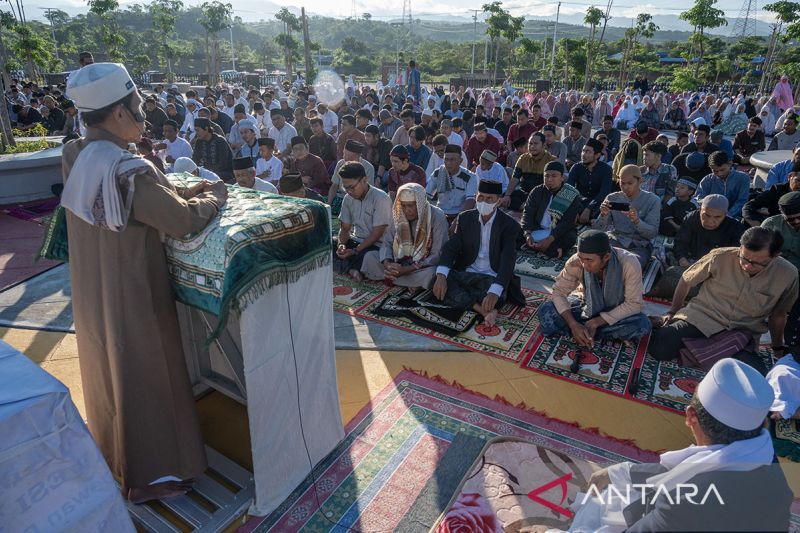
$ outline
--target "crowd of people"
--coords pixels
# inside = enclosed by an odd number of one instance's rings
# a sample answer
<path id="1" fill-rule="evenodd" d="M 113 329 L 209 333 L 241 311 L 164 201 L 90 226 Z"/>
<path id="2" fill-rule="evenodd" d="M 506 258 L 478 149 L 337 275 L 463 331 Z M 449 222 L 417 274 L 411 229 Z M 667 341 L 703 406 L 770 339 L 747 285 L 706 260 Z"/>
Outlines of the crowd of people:
<path id="1" fill-rule="evenodd" d="M 133 92 L 142 102 L 131 118 L 144 123 L 142 137 L 129 148 L 162 172 L 189 172 L 210 182 L 221 182 L 328 203 L 341 225 L 332 242 L 336 268 L 357 280 L 376 280 L 427 292 L 444 307 L 473 311 L 492 326 L 503 304 L 526 305 L 514 267 L 519 253 L 537 253 L 565 263 L 554 283 L 551 300 L 538 311 L 542 334 L 567 336 L 585 350 L 605 341 L 634 342 L 651 333 L 649 352 L 654 358 L 708 370 L 722 359 L 733 358 L 766 375 L 770 367 L 757 354 L 761 335 L 769 331 L 772 351 L 778 358 L 798 352 L 798 269 L 800 265 L 800 154 L 797 109 L 785 76 L 770 95 L 667 93 L 640 88 L 614 93 L 528 93 L 510 85 L 482 90 L 420 86 L 417 66 L 410 62 L 408 86 L 356 86 L 350 79 L 337 101 L 322 101 L 316 88 L 300 81 L 263 88 L 220 85 L 180 91 L 176 86 L 156 85 Z M 67 89 L 24 83 L 5 94 L 13 121 L 23 130 L 39 123 L 66 140 L 83 138 L 85 126 Z M 659 284 L 671 305 L 663 316 L 645 315 L 643 273 L 656 260 L 665 270 Z M 790 150 L 790 157 L 772 167 L 763 190 L 754 187 L 750 157 L 763 150 Z M 217 209 L 224 200 L 221 190 L 202 189 Z M 672 248 L 655 249 L 659 234 L 674 239 Z M 779 417 L 800 418 L 800 410 L 775 409 Z M 93 63 L 91 54 L 81 54 L 82 68 Z"/>

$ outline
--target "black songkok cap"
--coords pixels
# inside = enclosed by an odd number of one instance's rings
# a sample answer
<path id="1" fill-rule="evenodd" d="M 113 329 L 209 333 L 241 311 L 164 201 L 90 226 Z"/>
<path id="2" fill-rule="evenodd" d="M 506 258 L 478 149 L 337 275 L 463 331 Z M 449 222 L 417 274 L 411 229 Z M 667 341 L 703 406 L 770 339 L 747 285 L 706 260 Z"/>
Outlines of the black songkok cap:
<path id="1" fill-rule="evenodd" d="M 502 196 L 502 185 L 499 181 L 485 180 L 480 180 L 478 186 L 478 191 L 482 193 L 495 195 Z"/>
<path id="2" fill-rule="evenodd" d="M 370 133 L 374 135 L 379 135 L 379 130 L 378 126 L 374 124 L 370 124 L 364 129 L 365 133 Z"/>
<path id="3" fill-rule="evenodd" d="M 365 146 L 360 142 L 353 139 L 349 139 L 351 140 L 346 141 L 345 150 L 355 153 L 362 154 L 364 150 Z"/>
<path id="4" fill-rule="evenodd" d="M 592 254 L 603 255 L 611 251 L 611 247 L 608 235 L 604 232 L 596 230 L 586 230 L 579 235 L 577 246 L 578 252 Z"/>
<path id="5" fill-rule="evenodd" d="M 591 147 L 594 151 L 595 153 L 599 153 L 603 151 L 603 146 L 602 142 L 594 138 L 591 138 L 586 141 L 585 145 Z"/>
<path id="6" fill-rule="evenodd" d="M 278 116 L 283 116 L 283 114 L 280 109 L 274 108 L 270 110 L 270 115 L 271 117 Z"/>
<path id="7" fill-rule="evenodd" d="M 564 164 L 557 160 L 555 160 L 547 163 L 544 168 L 544 172 L 551 171 L 557 171 L 564 175 L 566 171 Z"/>
<path id="8" fill-rule="evenodd" d="M 281 193 L 285 194 L 293 192 L 302 189 L 304 185 L 301 178 L 300 173 L 289 173 L 281 177 L 279 181 L 279 185 Z"/>
<path id="9" fill-rule="evenodd" d="M 794 191 L 795 192 L 790 192 L 781 196 L 778 203 L 781 213 L 788 216 L 795 215 L 800 212 L 800 192 Z"/>
<path id="10" fill-rule="evenodd" d="M 208 118 L 198 117 L 199 118 L 195 118 L 194 122 L 195 128 L 202 128 L 205 130 L 209 129 L 211 126 L 211 122 Z"/>
<path id="11" fill-rule="evenodd" d="M 343 179 L 356 179 L 361 178 L 366 176 L 366 172 L 364 167 L 362 163 L 358 162 L 347 162 L 340 168 L 339 172 L 339 176 Z"/>
<path id="12" fill-rule="evenodd" d="M 696 127 L 696 131 L 702 131 L 706 133 L 706 134 L 710 134 L 711 129 L 710 128 L 708 125 L 704 124 L 701 124 Z"/>
<path id="13" fill-rule="evenodd" d="M 274 148 L 275 144 L 275 140 L 271 138 L 267 137 L 262 137 L 264 138 L 259 138 L 257 142 L 259 146 L 266 146 L 270 148 Z"/>
<path id="14" fill-rule="evenodd" d="M 514 148 L 518 148 L 527 144 L 528 140 L 524 137 L 519 137 L 511 143 Z"/>
<path id="15" fill-rule="evenodd" d="M 461 147 L 455 144 L 448 144 L 445 148 L 445 153 L 454 153 L 461 154 L 462 150 Z"/>
<path id="16" fill-rule="evenodd" d="M 254 168 L 253 162 L 251 157 L 240 157 L 233 159 L 233 170 L 245 170 L 250 168 Z"/>
<path id="17" fill-rule="evenodd" d="M 244 105 L 242 104 L 236 104 L 234 108 L 234 113 L 239 113 L 246 114 L 246 110 Z"/>
<path id="18" fill-rule="evenodd" d="M 307 146 L 307 142 L 305 138 L 302 136 L 298 135 L 291 138 L 291 146 L 293 147 L 300 144 L 305 145 Z"/>

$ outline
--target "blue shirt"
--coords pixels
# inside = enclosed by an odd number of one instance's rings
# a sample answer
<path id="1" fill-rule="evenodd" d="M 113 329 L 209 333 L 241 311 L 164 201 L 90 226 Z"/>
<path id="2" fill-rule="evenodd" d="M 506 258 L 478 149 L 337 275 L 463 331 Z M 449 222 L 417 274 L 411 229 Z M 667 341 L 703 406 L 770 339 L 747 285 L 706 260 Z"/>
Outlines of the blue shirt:
<path id="1" fill-rule="evenodd" d="M 728 214 L 732 217 L 737 219 L 741 218 L 743 205 L 748 201 L 751 181 L 749 176 L 745 173 L 740 171 L 731 170 L 726 180 L 722 180 L 716 177 L 713 173 L 708 175 L 702 179 L 696 192 L 696 199 L 701 200 L 705 197 L 711 194 L 720 194 L 726 197 L 729 202 Z"/>
<path id="2" fill-rule="evenodd" d="M 765 190 L 767 190 L 774 185 L 785 183 L 788 181 L 788 175 L 791 171 L 793 166 L 792 160 L 785 160 L 774 165 L 769 171 L 765 186 Z"/>
<path id="3" fill-rule="evenodd" d="M 731 141 L 727 139 L 723 138 L 718 144 L 719 149 L 727 153 L 730 160 L 733 160 L 734 154 L 733 145 Z"/>
<path id="4" fill-rule="evenodd" d="M 414 150 L 410 144 L 405 145 L 406 148 L 409 154 L 409 161 L 413 164 L 420 166 L 423 170 L 426 169 L 430 160 L 432 153 L 431 149 L 424 144 L 421 144 L 419 149 Z"/>
<path id="5" fill-rule="evenodd" d="M 462 118 L 463 115 L 462 111 L 458 110 L 454 113 L 452 110 L 448 110 L 444 113 L 444 117 L 453 119 L 456 118 Z"/>

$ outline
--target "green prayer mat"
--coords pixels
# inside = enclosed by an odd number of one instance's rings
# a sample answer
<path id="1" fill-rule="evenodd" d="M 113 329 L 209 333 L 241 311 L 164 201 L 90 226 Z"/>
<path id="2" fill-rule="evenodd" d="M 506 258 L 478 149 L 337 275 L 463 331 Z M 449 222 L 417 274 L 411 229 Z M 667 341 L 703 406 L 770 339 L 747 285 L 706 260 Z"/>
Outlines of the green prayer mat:
<path id="1" fill-rule="evenodd" d="M 794 462 L 800 462 L 800 426 L 797 419 L 783 420 L 785 419 L 775 420 L 770 419 L 770 432 L 773 438 L 773 443 L 776 455 L 786 458 Z"/>

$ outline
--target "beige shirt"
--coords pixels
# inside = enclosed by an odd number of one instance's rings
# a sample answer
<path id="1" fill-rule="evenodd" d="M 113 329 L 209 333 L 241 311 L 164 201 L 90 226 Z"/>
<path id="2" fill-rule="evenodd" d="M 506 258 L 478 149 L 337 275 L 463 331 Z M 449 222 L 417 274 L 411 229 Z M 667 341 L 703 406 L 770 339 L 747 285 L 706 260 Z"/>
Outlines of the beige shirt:
<path id="1" fill-rule="evenodd" d="M 348 194 L 344 197 L 339 218 L 342 223 L 351 225 L 351 238 L 360 243 L 366 239 L 376 226 L 388 226 L 393 224 L 392 209 L 392 203 L 387 193 L 371 185 L 366 195 L 362 200 L 358 200 Z M 385 240 L 386 234 L 385 231 L 383 237 L 374 244 L 380 247 Z"/>
<path id="2" fill-rule="evenodd" d="M 707 337 L 724 330 L 745 329 L 761 334 L 768 330 L 766 320 L 774 311 L 789 312 L 798 296 L 798 270 L 784 258 L 777 257 L 762 271 L 751 277 L 742 270 L 737 254 L 740 248 L 726 247 L 712 250 L 683 273 L 683 280 L 693 287 L 702 283 L 699 294 L 677 313 L 673 318 L 686 321 L 698 328 Z"/>
<path id="3" fill-rule="evenodd" d="M 622 273 L 624 288 L 624 302 L 609 311 L 599 313 L 601 317 L 609 326 L 632 315 L 643 312 L 643 291 L 642 270 L 637 256 L 620 248 L 613 248 L 622 266 Z M 570 257 L 562 270 L 557 277 L 553 286 L 551 299 L 560 315 L 571 308 L 567 297 L 571 294 L 583 299 L 584 293 L 583 278 L 584 270 L 581 262 L 577 254 Z"/>

